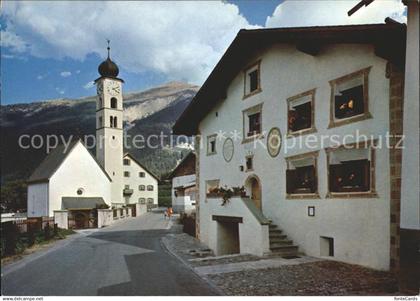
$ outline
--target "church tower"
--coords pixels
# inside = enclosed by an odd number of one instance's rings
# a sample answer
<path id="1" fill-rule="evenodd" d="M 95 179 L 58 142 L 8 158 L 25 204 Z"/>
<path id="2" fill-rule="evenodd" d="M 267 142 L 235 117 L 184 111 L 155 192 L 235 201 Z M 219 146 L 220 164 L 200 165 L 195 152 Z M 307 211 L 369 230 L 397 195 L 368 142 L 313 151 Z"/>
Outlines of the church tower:
<path id="1" fill-rule="evenodd" d="M 111 188 L 111 203 L 123 203 L 123 123 L 123 107 L 122 86 L 123 80 L 118 78 L 119 68 L 110 58 L 110 49 L 108 40 L 108 58 L 99 65 L 98 70 L 100 76 L 95 82 L 97 89 L 96 122 L 96 155 L 99 162 L 112 179 Z"/>

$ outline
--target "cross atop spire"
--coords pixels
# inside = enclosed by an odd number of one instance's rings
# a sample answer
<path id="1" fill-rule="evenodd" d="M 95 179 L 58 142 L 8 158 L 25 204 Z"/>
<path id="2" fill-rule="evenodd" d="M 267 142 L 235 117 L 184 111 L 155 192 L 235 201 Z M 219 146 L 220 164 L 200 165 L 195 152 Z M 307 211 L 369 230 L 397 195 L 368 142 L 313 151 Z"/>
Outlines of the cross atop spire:
<path id="1" fill-rule="evenodd" d="M 108 47 L 107 45 L 108 58 L 110 58 L 110 40 L 109 39 L 105 39 L 107 40 Z"/>

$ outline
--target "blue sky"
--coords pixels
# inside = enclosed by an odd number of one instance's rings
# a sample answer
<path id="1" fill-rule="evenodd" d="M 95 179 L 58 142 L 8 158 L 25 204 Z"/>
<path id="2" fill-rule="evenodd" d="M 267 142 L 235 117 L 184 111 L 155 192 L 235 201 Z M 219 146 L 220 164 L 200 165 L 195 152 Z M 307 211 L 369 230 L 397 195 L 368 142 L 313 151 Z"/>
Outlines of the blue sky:
<path id="1" fill-rule="evenodd" d="M 389 1 L 388 6 L 380 9 L 370 6 L 352 19 L 348 19 L 345 13 L 357 0 L 346 1 L 333 5 L 327 1 L 310 1 L 254 0 L 231 0 L 227 2 L 189 2 L 183 3 L 119 2 L 37 2 L 21 3 L 5 2 L 1 17 L 2 50 L 1 57 L 2 104 L 9 104 L 59 98 L 74 98 L 95 95 L 91 82 L 98 77 L 97 67 L 106 55 L 106 37 L 111 39 L 111 57 L 120 65 L 120 77 L 126 81 L 124 91 L 137 91 L 174 80 L 184 81 L 201 85 L 240 28 L 269 27 L 381 22 L 388 15 L 404 22 L 404 7 L 396 0 Z"/>

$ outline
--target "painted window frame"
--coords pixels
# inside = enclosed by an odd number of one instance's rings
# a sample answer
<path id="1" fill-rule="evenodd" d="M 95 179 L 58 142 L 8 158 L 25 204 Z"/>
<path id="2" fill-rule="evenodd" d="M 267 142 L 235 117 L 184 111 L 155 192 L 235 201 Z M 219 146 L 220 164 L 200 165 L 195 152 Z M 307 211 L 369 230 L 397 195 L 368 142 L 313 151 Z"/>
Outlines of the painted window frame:
<path id="1" fill-rule="evenodd" d="M 130 177 L 130 172 L 128 171 L 124 171 L 124 177 Z"/>
<path id="2" fill-rule="evenodd" d="M 217 134 L 211 134 L 213 135 L 208 135 L 207 138 L 206 143 L 207 141 L 207 156 L 213 155 L 217 154 Z M 214 141 L 214 151 L 211 151 L 210 142 Z"/>
<path id="3" fill-rule="evenodd" d="M 126 166 L 130 166 L 131 164 L 131 160 L 127 158 L 124 158 L 123 161 L 123 165 Z"/>
<path id="4" fill-rule="evenodd" d="M 369 74 L 372 66 L 367 67 L 351 73 L 329 81 L 331 93 L 330 96 L 330 118 L 328 128 L 333 128 L 368 119 L 373 118 L 369 110 Z M 363 91 L 364 113 L 356 115 L 340 120 L 336 120 L 335 115 L 335 93 L 337 85 L 356 78 L 362 76 L 363 78 Z"/>
<path id="5" fill-rule="evenodd" d="M 146 176 L 145 172 L 139 172 L 139 177 L 143 178 L 147 177 Z"/>
<path id="6" fill-rule="evenodd" d="M 154 186 L 152 185 L 147 185 L 146 189 L 148 190 L 146 191 L 154 191 Z"/>
<path id="7" fill-rule="evenodd" d="M 309 134 L 317 132 L 317 130 L 315 126 L 315 100 L 316 88 L 309 90 L 293 96 L 288 98 L 287 99 L 287 133 L 286 138 Z M 293 102 L 297 101 L 302 98 L 307 96 L 311 96 L 309 101 L 311 104 L 311 126 L 308 128 L 303 129 L 296 131 L 292 131 L 289 126 L 290 111 L 292 106 L 293 106 Z"/>
<path id="8" fill-rule="evenodd" d="M 261 59 L 260 59 L 255 62 L 249 65 L 243 70 L 244 80 L 244 89 L 243 100 L 249 97 L 259 93 L 262 91 L 261 84 Z M 252 91 L 247 91 L 248 85 L 248 80 L 249 74 L 253 72 L 255 69 L 257 72 L 257 89 Z"/>
<path id="9" fill-rule="evenodd" d="M 139 191 L 146 191 L 146 186 L 144 185 L 139 185 Z"/>
<path id="10" fill-rule="evenodd" d="M 319 151 L 311 151 L 313 152 L 309 152 L 292 156 L 287 157 L 285 158 L 286 162 L 286 171 L 289 170 L 289 165 L 291 162 L 306 159 L 312 159 L 314 160 L 315 178 L 316 181 L 315 192 L 307 193 L 288 193 L 286 188 L 286 199 L 318 199 L 320 198 L 319 191 L 319 176 L 318 163 Z M 287 186 L 287 173 L 285 176 L 286 183 L 285 187 L 288 187 Z"/>
<path id="11" fill-rule="evenodd" d="M 327 191 L 326 198 L 377 198 L 379 197 L 376 190 L 376 150 L 377 140 L 368 140 L 337 146 L 339 147 L 331 147 L 325 149 L 326 155 L 327 179 Z M 352 149 L 355 148 L 357 149 L 362 148 L 368 148 L 370 153 L 370 191 L 341 192 L 332 192 L 330 185 L 330 161 L 331 153 L 337 150 L 346 149 Z"/>
<path id="12" fill-rule="evenodd" d="M 147 198 L 147 204 L 150 204 L 148 205 L 153 204 L 154 204 L 154 198 Z"/>
<path id="13" fill-rule="evenodd" d="M 243 110 L 242 112 L 243 126 L 243 135 L 242 144 L 254 141 L 256 139 L 260 139 L 264 138 L 263 131 L 263 102 Z M 260 115 L 260 132 L 251 136 L 248 136 L 248 129 L 247 131 L 249 120 L 249 116 L 256 114 L 257 113 L 261 114 Z"/>
<path id="14" fill-rule="evenodd" d="M 138 200 L 140 204 L 146 204 L 146 198 L 140 197 L 142 198 L 138 198 L 140 199 Z"/>

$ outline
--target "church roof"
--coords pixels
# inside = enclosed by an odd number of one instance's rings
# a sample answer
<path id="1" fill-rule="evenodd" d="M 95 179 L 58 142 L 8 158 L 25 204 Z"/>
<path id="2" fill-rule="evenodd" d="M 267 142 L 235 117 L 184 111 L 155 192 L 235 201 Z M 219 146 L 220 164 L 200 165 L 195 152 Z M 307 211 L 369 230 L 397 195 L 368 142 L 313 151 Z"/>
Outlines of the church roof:
<path id="1" fill-rule="evenodd" d="M 351 25 L 329 26 L 299 27 L 240 30 L 235 38 L 193 99 L 178 119 L 173 127 L 173 134 L 178 135 L 195 135 L 198 131 L 198 126 L 201 121 L 221 100 L 226 98 L 226 91 L 230 83 L 244 68 L 255 55 L 277 43 L 285 43 L 295 45 L 297 50 L 316 57 L 323 45 L 348 43 L 361 44 L 370 44 L 375 46 L 375 54 L 396 64 L 403 65 L 405 60 L 405 42 L 406 26 L 387 18 L 385 24 Z"/>
<path id="2" fill-rule="evenodd" d="M 28 180 L 29 183 L 38 182 L 47 182 L 59 167 L 69 154 L 77 143 L 79 141 L 77 140 L 71 142 L 67 148 L 62 144 L 56 147 L 52 152 L 48 154 L 38 167 L 37 167 Z"/>
<path id="3" fill-rule="evenodd" d="M 49 180 L 55 172 L 61 165 L 77 144 L 81 140 L 73 140 L 67 147 L 63 144 L 59 145 L 49 153 L 41 163 L 35 170 L 28 179 L 27 183 L 48 182 Z M 112 181 L 110 177 L 92 154 L 88 150 L 88 152 L 92 157 L 107 177 L 111 181 Z"/>
<path id="4" fill-rule="evenodd" d="M 123 157 L 124 157 L 124 158 L 128 156 L 129 157 L 137 164 L 142 168 L 149 174 L 159 182 L 160 180 L 157 176 L 148 169 L 142 164 L 131 154 L 127 152 L 128 153 L 125 153 Z"/>
<path id="5" fill-rule="evenodd" d="M 107 205 L 102 197 L 62 197 L 62 203 L 61 208 L 62 210 L 75 209 L 93 209 L 100 205 Z"/>

